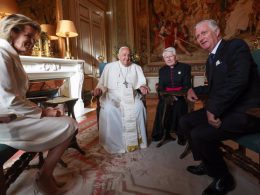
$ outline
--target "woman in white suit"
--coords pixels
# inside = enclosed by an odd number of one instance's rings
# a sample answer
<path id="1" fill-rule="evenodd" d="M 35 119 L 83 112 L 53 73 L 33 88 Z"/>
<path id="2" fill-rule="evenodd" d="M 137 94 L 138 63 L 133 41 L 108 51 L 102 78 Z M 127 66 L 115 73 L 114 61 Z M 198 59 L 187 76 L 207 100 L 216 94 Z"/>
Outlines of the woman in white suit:
<path id="1" fill-rule="evenodd" d="M 43 165 L 38 174 L 35 183 L 40 191 L 41 191 L 45 194 L 60 194 L 62 190 L 57 185 L 53 175 L 54 168 L 65 150 L 69 145 L 72 138 L 78 126 L 76 121 L 69 117 L 64 116 L 60 117 L 52 117 L 55 116 L 59 116 L 60 112 L 57 110 L 43 110 L 33 103 L 28 100 L 25 96 L 28 88 L 28 78 L 24 70 L 19 57 L 19 54 L 28 54 L 32 52 L 36 37 L 41 31 L 40 26 L 29 18 L 19 14 L 15 14 L 4 17 L 0 22 L 0 114 L 13 113 L 18 116 L 18 118 L 8 123 L 0 123 L 0 143 L 8 145 L 14 148 L 33 152 L 48 151 L 48 154 Z"/>

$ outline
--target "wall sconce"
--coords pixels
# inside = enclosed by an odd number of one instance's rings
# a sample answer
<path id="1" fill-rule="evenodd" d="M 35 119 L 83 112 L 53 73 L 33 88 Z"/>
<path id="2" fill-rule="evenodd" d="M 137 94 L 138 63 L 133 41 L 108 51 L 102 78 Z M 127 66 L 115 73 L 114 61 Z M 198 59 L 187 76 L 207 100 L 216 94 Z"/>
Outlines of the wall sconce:
<path id="1" fill-rule="evenodd" d="M 56 35 L 60 37 L 62 37 L 66 38 L 66 53 L 65 58 L 67 59 L 71 59 L 71 55 L 69 43 L 69 37 L 74 37 L 78 36 L 78 34 L 75 27 L 73 22 L 69 20 L 60 20 L 57 25 Z"/>
<path id="2" fill-rule="evenodd" d="M 18 8 L 16 0 L 1 0 L 0 7 L 0 19 L 4 17 L 5 16 L 9 15 L 13 13 L 17 13 L 18 12 Z"/>
<path id="3" fill-rule="evenodd" d="M 48 24 L 41 24 L 41 28 L 42 32 L 46 33 L 47 36 L 45 40 L 42 40 L 43 48 L 44 48 L 43 51 L 44 55 L 48 57 L 53 57 L 54 52 L 52 51 L 54 51 L 53 46 L 51 42 L 53 40 L 58 40 L 58 37 L 56 35 L 56 30 L 54 25 Z"/>

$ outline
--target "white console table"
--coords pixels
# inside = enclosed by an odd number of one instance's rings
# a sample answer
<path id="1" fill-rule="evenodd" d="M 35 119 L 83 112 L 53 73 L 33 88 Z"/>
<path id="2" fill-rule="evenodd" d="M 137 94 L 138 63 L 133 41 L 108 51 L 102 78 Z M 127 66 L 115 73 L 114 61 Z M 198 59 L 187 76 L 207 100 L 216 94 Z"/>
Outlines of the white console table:
<path id="1" fill-rule="evenodd" d="M 76 60 L 56 58 L 40 57 L 25 56 L 21 56 L 21 61 L 27 74 L 28 74 L 29 80 L 37 80 L 62 79 L 66 79 L 67 82 L 61 87 L 60 91 L 61 95 L 64 95 L 68 97 L 74 98 L 78 98 L 78 100 L 74 107 L 74 112 L 76 116 L 81 116 L 84 112 L 84 104 L 81 96 L 83 83 L 84 79 L 84 64 L 86 67 L 85 60 Z"/>

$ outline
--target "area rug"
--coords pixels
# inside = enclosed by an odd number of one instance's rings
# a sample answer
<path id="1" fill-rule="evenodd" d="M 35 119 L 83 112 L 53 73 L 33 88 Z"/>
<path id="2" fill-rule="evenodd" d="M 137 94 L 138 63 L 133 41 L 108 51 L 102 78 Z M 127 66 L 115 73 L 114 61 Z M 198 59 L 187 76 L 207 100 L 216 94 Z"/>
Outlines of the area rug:
<path id="1" fill-rule="evenodd" d="M 69 183 L 70 188 L 66 194 L 85 194 L 89 195 L 108 194 L 108 193 L 115 194 L 115 185 L 118 186 L 117 183 L 121 181 L 133 161 L 138 160 L 138 155 L 132 153 L 113 155 L 109 154 L 99 145 L 98 130 L 96 116 L 92 116 L 79 123 L 79 132 L 77 136 L 77 140 L 80 146 L 86 153 L 84 156 L 74 149 L 67 149 L 61 159 L 68 165 L 64 167 L 59 164 L 56 168 L 54 174 L 56 178 L 59 182 L 64 182 Z M 8 191 L 8 194 L 35 194 L 36 192 L 32 184 L 32 181 L 38 169 L 29 169 L 31 170 L 24 171 L 21 176 L 17 179 L 15 183 L 11 185 Z M 21 155 L 19 151 L 5 166 L 7 167 Z M 31 163 L 33 164 L 37 164 L 37 158 Z"/>
<path id="2" fill-rule="evenodd" d="M 60 168 L 60 167 L 55 170 L 55 174 L 58 180 L 63 180 L 67 181 L 73 178 L 75 185 L 70 190 L 68 194 L 107 194 L 108 192 L 113 193 L 115 183 L 121 181 L 125 173 L 134 161 L 138 160 L 138 155 L 133 155 L 132 153 L 124 154 L 112 155 L 107 153 L 99 144 L 98 129 L 97 124 L 96 117 L 87 119 L 80 124 L 79 134 L 77 137 L 78 142 L 81 148 L 87 152 L 85 156 L 81 155 L 73 149 L 69 149 L 63 156 L 63 160 L 68 164 L 68 169 Z"/>
<path id="3" fill-rule="evenodd" d="M 80 124 L 80 129 L 77 138 L 81 148 L 87 153 L 82 155 L 73 149 L 68 149 L 62 157 L 67 166 L 63 168 L 60 164 L 56 167 L 54 175 L 59 182 L 66 182 L 68 187 L 68 191 L 65 195 L 199 195 L 211 183 L 212 179 L 207 176 L 198 176 L 190 174 L 186 170 L 186 166 L 196 164 L 193 160 L 191 155 L 180 161 L 179 156 L 184 148 L 175 142 L 169 142 L 158 148 L 156 147 L 157 143 L 153 142 L 145 149 L 135 151 L 130 153 L 113 155 L 109 154 L 99 145 L 97 121 L 95 116 L 83 120 Z M 228 165 L 237 182 L 237 188 L 228 194 L 233 195 L 253 195 L 258 194 L 260 190 L 260 186 L 257 179 L 251 175 L 245 172 L 233 164 L 228 162 Z M 37 169 L 31 169 L 23 172 L 21 176 L 17 179 L 15 183 L 11 185 L 8 191 L 8 195 L 25 195 L 37 194 L 32 184 L 32 181 L 36 173 Z"/>

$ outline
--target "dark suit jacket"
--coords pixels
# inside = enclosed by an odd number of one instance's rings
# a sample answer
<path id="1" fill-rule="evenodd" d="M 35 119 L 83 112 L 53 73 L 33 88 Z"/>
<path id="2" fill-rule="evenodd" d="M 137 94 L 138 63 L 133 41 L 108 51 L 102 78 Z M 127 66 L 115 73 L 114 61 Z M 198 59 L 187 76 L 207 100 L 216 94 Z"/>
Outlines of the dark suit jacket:
<path id="1" fill-rule="evenodd" d="M 194 89 L 197 94 L 208 94 L 208 100 L 206 105 L 206 109 L 213 113 L 216 117 L 220 117 L 229 112 L 245 112 L 249 108 L 256 107 L 260 107 L 260 81 L 257 69 L 257 66 L 253 60 L 250 50 L 248 46 L 243 40 L 238 39 L 234 39 L 228 41 L 222 40 L 218 48 L 214 57 L 213 65 L 210 65 L 207 61 L 206 68 L 206 74 L 208 81 L 208 86 L 200 87 Z"/>

